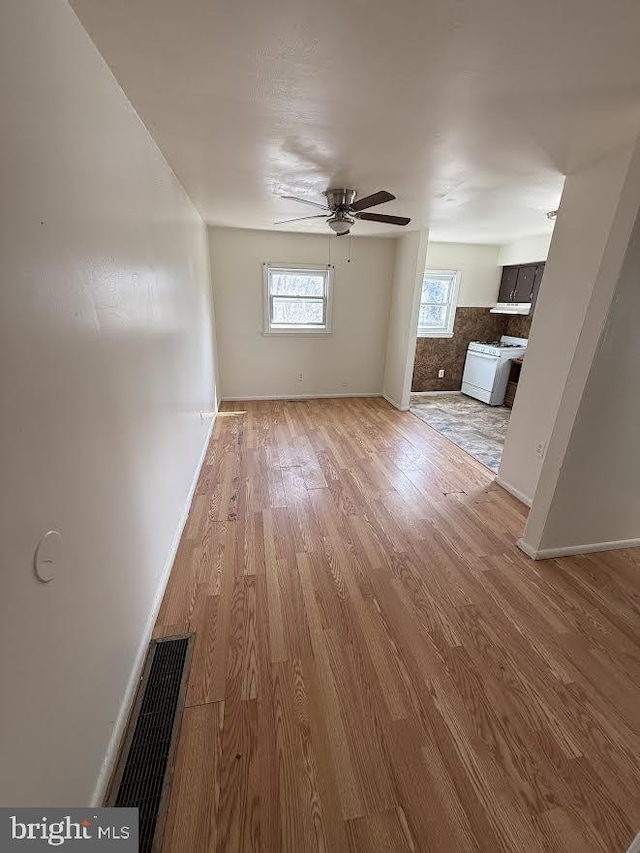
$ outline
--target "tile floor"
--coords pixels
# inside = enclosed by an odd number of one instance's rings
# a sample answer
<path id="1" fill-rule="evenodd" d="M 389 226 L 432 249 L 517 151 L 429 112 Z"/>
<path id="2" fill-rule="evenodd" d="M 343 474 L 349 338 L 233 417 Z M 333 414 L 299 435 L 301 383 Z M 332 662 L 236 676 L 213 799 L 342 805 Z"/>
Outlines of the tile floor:
<path id="1" fill-rule="evenodd" d="M 493 407 L 459 393 L 431 395 L 417 393 L 411 395 L 410 411 L 480 462 L 496 473 L 499 468 L 511 410 L 505 407 Z"/>

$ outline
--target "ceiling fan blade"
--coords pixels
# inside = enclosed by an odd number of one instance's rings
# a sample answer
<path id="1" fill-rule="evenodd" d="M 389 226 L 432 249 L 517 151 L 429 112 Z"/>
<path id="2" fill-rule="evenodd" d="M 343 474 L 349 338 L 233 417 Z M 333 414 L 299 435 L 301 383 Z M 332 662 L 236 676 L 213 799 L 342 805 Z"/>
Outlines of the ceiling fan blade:
<path id="1" fill-rule="evenodd" d="M 320 214 L 308 216 L 285 220 L 275 222 L 274 224 L 282 224 L 300 221 L 318 218 L 327 218 L 327 213 L 322 213 L 324 214 Z"/>
<path id="2" fill-rule="evenodd" d="M 402 226 L 406 226 L 411 220 L 407 217 L 362 212 L 354 214 L 358 219 L 391 224 Z"/>
<path id="3" fill-rule="evenodd" d="M 279 197 L 285 200 L 295 201 L 304 204 L 312 206 L 325 210 L 330 210 L 326 205 L 317 203 L 312 201 L 292 196 L 281 196 Z"/>
<path id="4" fill-rule="evenodd" d="M 387 191 L 379 191 L 368 196 L 356 200 L 349 208 L 353 211 L 360 211 L 395 199 L 396 197 Z"/>

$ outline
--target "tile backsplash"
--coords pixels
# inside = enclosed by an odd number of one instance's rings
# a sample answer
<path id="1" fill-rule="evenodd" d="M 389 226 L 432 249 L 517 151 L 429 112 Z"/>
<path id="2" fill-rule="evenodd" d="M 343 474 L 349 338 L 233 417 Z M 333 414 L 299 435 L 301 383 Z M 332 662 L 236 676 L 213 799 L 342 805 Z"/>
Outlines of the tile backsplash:
<path id="1" fill-rule="evenodd" d="M 460 390 L 467 348 L 470 342 L 476 340 L 497 340 L 504 334 L 516 337 L 528 338 L 532 320 L 531 316 L 491 314 L 487 307 L 459 307 L 456 311 L 452 338 L 418 338 L 416 348 L 412 385 L 412 392 L 433 391 Z M 437 373 L 441 369 L 445 369 L 445 378 L 439 379 Z"/>
<path id="2" fill-rule="evenodd" d="M 503 334 L 515 337 L 528 338 L 529 336 L 532 320 L 532 315 L 515 315 L 506 317 L 507 322 Z"/>

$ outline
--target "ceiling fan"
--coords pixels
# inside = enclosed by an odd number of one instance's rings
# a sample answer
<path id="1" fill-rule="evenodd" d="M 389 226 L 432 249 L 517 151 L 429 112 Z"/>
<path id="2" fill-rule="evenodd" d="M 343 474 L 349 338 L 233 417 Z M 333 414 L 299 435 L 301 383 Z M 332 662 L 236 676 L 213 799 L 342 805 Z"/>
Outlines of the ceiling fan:
<path id="1" fill-rule="evenodd" d="M 370 208 L 395 199 L 395 196 L 387 191 L 379 191 L 363 198 L 356 198 L 357 194 L 354 189 L 330 188 L 324 194 L 328 202 L 324 205 L 292 196 L 280 196 L 284 199 L 298 202 L 319 208 L 325 212 L 319 214 L 280 221 L 274 224 L 282 224 L 318 218 L 325 218 L 330 228 L 339 236 L 347 235 L 357 219 L 392 224 L 400 226 L 405 226 L 410 222 L 410 218 L 390 215 L 365 212 Z"/>

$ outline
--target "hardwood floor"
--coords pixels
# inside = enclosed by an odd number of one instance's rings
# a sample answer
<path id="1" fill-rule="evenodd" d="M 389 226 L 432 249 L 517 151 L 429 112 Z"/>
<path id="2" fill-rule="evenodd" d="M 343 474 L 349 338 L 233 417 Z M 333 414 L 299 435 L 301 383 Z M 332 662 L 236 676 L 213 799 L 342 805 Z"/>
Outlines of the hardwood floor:
<path id="1" fill-rule="evenodd" d="M 454 853 L 622 853 L 640 827 L 640 655 L 638 637 L 640 598 L 640 549 L 533 563 L 513 545 L 523 528 L 523 506 L 493 483 L 493 474 L 411 414 L 398 412 L 381 399 L 223 404 L 155 630 L 156 637 L 195 631 L 196 642 L 165 837 L 164 853 L 312 853 Z"/>

